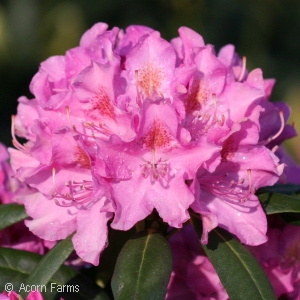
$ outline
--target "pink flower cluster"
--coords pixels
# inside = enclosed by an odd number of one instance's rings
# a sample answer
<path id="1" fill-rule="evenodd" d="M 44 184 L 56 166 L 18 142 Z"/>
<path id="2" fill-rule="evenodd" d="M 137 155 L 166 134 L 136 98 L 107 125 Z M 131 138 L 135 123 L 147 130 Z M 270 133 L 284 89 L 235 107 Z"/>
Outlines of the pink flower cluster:
<path id="1" fill-rule="evenodd" d="M 233 45 L 224 46 L 217 56 L 212 45 L 206 45 L 201 36 L 189 28 L 180 27 L 178 37 L 169 42 L 161 38 L 159 32 L 143 26 L 130 26 L 124 32 L 117 27 L 107 31 L 107 24 L 98 23 L 84 34 L 78 47 L 68 50 L 64 56 L 53 56 L 42 63 L 29 87 L 35 99 L 19 98 L 18 114 L 13 119 L 12 128 L 13 142 L 17 149 L 10 149 L 11 163 L 17 177 L 35 190 L 26 196 L 24 202 L 27 212 L 32 219 L 25 222 L 28 228 L 39 237 L 51 241 L 63 239 L 74 232 L 73 243 L 77 254 L 85 261 L 97 265 L 101 251 L 105 248 L 107 241 L 107 222 L 111 220 L 111 227 L 120 230 L 127 230 L 156 210 L 161 218 L 172 227 L 181 227 L 189 218 L 188 208 L 200 214 L 204 225 L 202 242 L 206 244 L 209 231 L 217 226 L 221 226 L 237 236 L 244 244 L 257 245 L 266 242 L 267 223 L 265 215 L 254 192 L 259 187 L 272 185 L 277 182 L 283 171 L 283 166 L 275 154 L 279 142 L 295 134 L 293 128 L 285 124 L 289 116 L 288 108 L 282 103 L 275 105 L 268 101 L 274 81 L 263 79 L 261 69 L 247 72 L 245 59 L 241 59 L 235 54 Z M 17 141 L 15 134 L 29 140 L 23 146 Z"/>

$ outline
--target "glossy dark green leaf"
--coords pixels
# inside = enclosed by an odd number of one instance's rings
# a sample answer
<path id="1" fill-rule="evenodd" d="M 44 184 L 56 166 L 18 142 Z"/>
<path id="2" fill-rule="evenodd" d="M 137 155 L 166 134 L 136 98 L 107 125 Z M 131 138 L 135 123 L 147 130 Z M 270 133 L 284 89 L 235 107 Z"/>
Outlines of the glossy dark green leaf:
<path id="1" fill-rule="evenodd" d="M 209 233 L 209 241 L 207 245 L 203 245 L 204 250 L 215 268 L 223 285 L 227 292 L 231 300 L 251 300 L 256 299 L 275 300 L 276 297 L 272 287 L 266 275 L 257 260 L 253 256 L 242 244 L 226 231 L 217 227 Z M 193 216 L 192 222 L 197 233 L 200 239 L 202 233 L 202 226 L 201 221 L 197 218 Z"/>
<path id="2" fill-rule="evenodd" d="M 271 193 L 276 193 L 290 195 L 297 193 L 300 193 L 300 185 L 294 184 L 277 184 L 273 186 L 271 186 L 263 187 L 257 190 L 256 194 Z"/>
<path id="3" fill-rule="evenodd" d="M 127 242 L 121 251 L 118 257 L 112 280 L 112 288 L 115 300 L 128 300 L 132 299 L 136 300 L 155 299 L 165 299 L 165 296 L 172 268 L 172 254 L 167 241 L 160 233 L 145 233 L 135 237 Z"/>
<path id="4" fill-rule="evenodd" d="M 59 293 L 59 297 L 76 300 L 83 299 L 87 300 L 91 299 L 104 300 L 109 300 L 109 297 L 99 288 L 94 284 L 82 276 L 74 269 L 65 265 L 62 265 L 53 276 L 47 285 L 40 285 L 39 289 L 43 294 L 44 299 L 47 300 L 57 299 L 57 293 Z M 13 289 L 24 296 L 28 277 L 40 262 L 42 260 L 42 256 L 30 252 L 17 250 L 8 248 L 0 248 L 0 289 L 1 291 L 5 290 L 5 284 L 9 283 L 13 284 Z M 38 283 L 31 285 L 32 287 L 37 286 Z M 69 291 L 65 291 L 67 287 Z"/>
<path id="5" fill-rule="evenodd" d="M 0 205 L 0 230 L 1 230 L 14 224 L 27 218 L 28 216 L 23 205 L 13 204 L 2 204 L 4 205 Z"/>
<path id="6" fill-rule="evenodd" d="M 265 193 L 258 196 L 259 200 L 261 201 L 262 205 L 265 210 L 267 214 L 284 213 L 300 213 L 300 198 L 293 196 L 286 195 L 282 194 L 269 193 Z"/>
<path id="7" fill-rule="evenodd" d="M 134 236 L 136 231 L 134 226 L 131 230 L 125 231 L 115 230 L 109 227 L 108 240 L 108 246 L 101 254 L 100 263 L 97 269 L 97 282 L 101 287 L 110 286 L 111 279 L 113 274 L 118 255 L 125 244 L 128 240 Z"/>
<path id="8" fill-rule="evenodd" d="M 72 252 L 74 250 L 72 242 L 72 234 L 67 238 L 57 243 L 42 259 L 32 272 L 26 282 L 26 284 L 31 285 L 35 285 L 39 284 L 44 285 L 48 283 L 52 277 L 69 256 Z"/>

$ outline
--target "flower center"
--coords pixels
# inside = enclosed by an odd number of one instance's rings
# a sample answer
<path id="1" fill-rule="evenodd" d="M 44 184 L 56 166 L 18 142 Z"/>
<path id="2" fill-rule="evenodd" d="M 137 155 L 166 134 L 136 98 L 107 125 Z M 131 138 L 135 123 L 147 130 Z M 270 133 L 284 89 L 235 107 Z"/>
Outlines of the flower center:
<path id="1" fill-rule="evenodd" d="M 155 154 L 153 150 L 152 155 L 153 155 L 152 162 L 148 161 L 146 161 L 146 163 L 140 165 L 140 166 L 142 169 L 142 174 L 144 178 L 146 178 L 150 175 L 152 175 L 152 180 L 157 180 L 160 178 L 165 178 L 165 177 L 167 173 L 168 165 L 166 162 L 167 161 L 162 161 L 162 157 L 157 160 L 155 158 Z"/>
<path id="2" fill-rule="evenodd" d="M 143 92 L 146 97 L 150 97 L 153 93 L 154 92 L 158 92 L 162 82 L 164 78 L 163 70 L 160 68 L 155 66 L 150 62 L 138 70 L 136 72 L 136 76 L 137 84 L 138 88 L 141 88 Z"/>
<path id="3" fill-rule="evenodd" d="M 94 120 L 98 120 L 102 117 L 107 117 L 111 119 L 115 119 L 115 114 L 113 106 L 107 93 L 104 88 L 100 85 L 99 85 L 97 93 L 90 99 L 91 107 L 91 108 L 86 111 L 87 115 L 92 119 Z"/>
<path id="4" fill-rule="evenodd" d="M 67 207 L 75 205 L 80 205 L 88 202 L 92 200 L 93 186 L 94 186 L 93 181 L 85 181 L 87 180 L 80 181 L 76 181 L 72 180 L 68 181 L 64 184 L 67 189 L 68 190 L 64 193 L 60 192 L 59 193 L 56 185 L 56 170 L 54 167 L 52 170 L 52 178 L 54 187 L 54 191 L 52 192 L 52 196 L 54 199 L 55 203 L 59 206 Z M 58 200 L 60 198 L 61 202 Z"/>
<path id="5" fill-rule="evenodd" d="M 77 146 L 76 151 L 74 154 L 75 157 L 77 162 L 78 167 L 82 168 L 91 169 L 91 164 L 89 159 L 87 155 L 83 149 L 79 146 Z"/>
<path id="6" fill-rule="evenodd" d="M 246 202 L 249 196 L 255 192 L 255 188 L 252 187 L 251 169 L 247 169 L 248 181 L 248 189 L 246 189 L 244 185 L 245 180 L 246 179 L 242 178 L 237 181 L 227 179 L 228 173 L 223 175 L 215 176 L 206 176 L 202 177 L 201 186 L 202 187 L 216 196 L 227 202 L 236 204 L 237 203 L 242 203 Z"/>
<path id="7" fill-rule="evenodd" d="M 206 133 L 215 126 L 223 126 L 225 122 L 225 118 L 224 114 L 217 115 L 217 103 L 216 94 L 212 94 L 213 103 L 208 106 L 206 102 L 199 103 L 199 110 L 193 110 L 190 116 L 193 116 L 189 120 L 185 125 L 189 130 L 192 135 L 192 140 L 197 140 L 201 136 Z M 192 104 L 194 109 L 198 107 L 196 105 L 191 103 L 186 109 L 192 109 Z M 213 104 L 213 112 L 210 110 Z"/>
<path id="8" fill-rule="evenodd" d="M 153 123 L 149 130 L 141 139 L 144 147 L 150 149 L 152 154 L 152 158 L 151 161 L 146 161 L 146 163 L 139 165 L 142 169 L 142 174 L 146 179 L 152 173 L 152 180 L 157 180 L 160 178 L 165 178 L 167 172 L 168 166 L 167 162 L 162 160 L 162 158 L 156 159 L 156 151 L 162 149 L 170 149 L 176 146 L 176 141 L 170 133 L 169 128 L 163 123 L 156 119 Z"/>
<path id="9" fill-rule="evenodd" d="M 184 102 L 187 115 L 188 114 L 193 114 L 195 110 L 196 111 L 200 111 L 202 107 L 203 106 L 207 103 L 208 99 L 209 91 L 205 86 L 205 82 L 198 77 L 200 76 L 194 76 L 192 83 L 191 81 L 190 90 L 188 96 L 185 100 Z"/>
<path id="10" fill-rule="evenodd" d="M 238 145 L 233 136 L 231 135 L 224 143 L 221 152 L 221 156 L 222 162 L 225 162 L 232 159 L 237 151 L 238 149 Z"/>
<path id="11" fill-rule="evenodd" d="M 170 146 L 172 140 L 172 136 L 171 136 L 167 127 L 158 120 L 155 120 L 153 124 L 147 134 L 143 137 L 142 138 L 143 145 L 152 150 L 163 148 L 166 148 Z"/>

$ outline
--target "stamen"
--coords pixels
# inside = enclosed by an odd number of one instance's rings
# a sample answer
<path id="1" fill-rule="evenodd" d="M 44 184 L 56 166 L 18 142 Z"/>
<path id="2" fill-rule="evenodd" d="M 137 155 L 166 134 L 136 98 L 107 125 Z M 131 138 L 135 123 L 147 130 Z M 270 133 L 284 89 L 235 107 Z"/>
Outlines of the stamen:
<path id="1" fill-rule="evenodd" d="M 66 106 L 65 109 L 69 125 L 70 125 L 70 127 L 74 129 L 75 131 L 76 129 L 74 124 L 73 126 L 70 120 L 70 113 L 69 106 Z"/>
<path id="2" fill-rule="evenodd" d="M 281 111 L 279 111 L 280 118 L 281 124 L 281 126 L 278 132 L 277 133 L 277 134 L 272 137 L 272 140 L 276 139 L 282 132 L 284 128 L 285 125 L 283 112 Z"/>
<path id="3" fill-rule="evenodd" d="M 225 122 L 225 117 L 223 113 L 221 116 L 221 120 L 218 120 L 218 124 L 219 126 L 223 126 Z"/>
<path id="4" fill-rule="evenodd" d="M 246 68 L 246 58 L 247 57 L 243 56 L 242 61 L 242 69 L 240 75 L 238 79 L 238 82 L 241 82 L 244 77 Z"/>
<path id="5" fill-rule="evenodd" d="M 103 123 L 99 122 L 99 125 L 95 125 L 94 122 L 82 122 L 83 128 L 83 132 L 82 132 L 79 130 L 77 130 L 76 126 L 72 124 L 70 120 L 69 107 L 67 106 L 65 107 L 68 120 L 70 126 L 75 132 L 88 139 L 92 139 L 93 140 L 97 137 L 106 138 L 104 137 L 109 137 L 114 133 Z M 94 132 L 92 131 L 95 131 L 101 134 L 103 136 L 96 136 Z M 85 128 L 90 130 L 93 132 L 87 133 L 85 132 Z"/>
<path id="6" fill-rule="evenodd" d="M 217 108 L 216 95 L 217 94 L 212 94 L 213 101 L 214 105 L 214 114 L 212 123 L 213 125 L 216 121 Z"/>
<path id="7" fill-rule="evenodd" d="M 259 144 L 265 145 L 274 140 L 283 132 L 285 125 L 284 116 L 282 111 L 279 111 L 280 120 L 281 122 L 281 126 L 279 130 L 275 135 L 268 138 L 267 140 L 260 143 Z"/>
<path id="8" fill-rule="evenodd" d="M 137 99 L 136 101 L 137 103 L 140 108 L 142 107 L 142 103 L 141 96 L 139 89 L 138 73 L 138 70 L 135 70 L 135 75 L 136 87 Z"/>
<path id="9" fill-rule="evenodd" d="M 145 162 L 147 163 L 141 164 L 140 165 L 141 169 L 142 167 L 142 174 L 144 178 L 147 178 L 151 173 L 152 177 L 152 180 L 156 181 L 157 180 L 160 178 L 165 178 L 165 176 L 167 173 L 167 165 L 166 161 L 162 161 L 162 157 L 157 160 L 155 158 L 155 154 L 153 150 L 152 152 L 152 162 L 148 161 Z"/>
<path id="10" fill-rule="evenodd" d="M 56 178 L 55 180 L 56 173 L 56 169 L 54 168 L 52 168 L 52 179 L 55 190 L 56 190 Z"/>
<path id="11" fill-rule="evenodd" d="M 25 146 L 27 145 L 22 145 L 17 139 L 15 135 L 15 117 L 13 114 L 11 118 L 12 119 L 11 128 L 11 134 L 13 139 L 12 140 L 12 144 L 19 150 L 24 152 L 28 152 L 30 151 L 28 147 Z"/>
<path id="12" fill-rule="evenodd" d="M 211 100 L 209 106 L 208 105 L 199 110 L 195 110 L 188 116 L 192 116 L 192 118 L 189 117 L 185 122 L 184 126 L 190 130 L 191 134 L 192 140 L 197 140 L 201 135 L 205 134 L 212 128 L 216 126 L 223 126 L 225 123 L 225 115 L 223 114 L 218 115 L 218 106 L 217 97 L 214 92 L 211 96 Z M 213 113 L 212 111 L 212 107 L 213 105 Z"/>
<path id="13" fill-rule="evenodd" d="M 274 153 L 278 150 L 279 146 L 277 145 L 275 146 L 270 150 L 273 152 Z"/>
<path id="14" fill-rule="evenodd" d="M 68 192 L 64 194 L 57 192 L 56 179 L 56 169 L 52 167 L 52 179 L 54 187 L 54 191 L 52 193 L 52 198 L 53 196 L 55 202 L 58 206 L 67 207 L 75 205 L 79 205 L 91 201 L 92 197 L 93 187 L 93 182 L 84 180 L 81 182 L 77 182 L 73 180 L 74 181 L 65 182 L 65 187 L 70 188 Z M 64 202 L 59 202 L 57 198 L 64 200 L 62 201 Z M 68 201 L 70 203 L 65 203 L 64 201 Z"/>
<path id="15" fill-rule="evenodd" d="M 83 125 L 87 128 L 93 130 L 94 130 L 103 135 L 107 137 L 111 137 L 110 136 L 115 133 L 109 129 L 104 123 L 99 122 L 99 124 L 97 125 L 92 122 L 85 122 Z M 79 133 L 81 134 L 94 139 L 96 138 L 95 134 L 93 133 L 90 135 Z"/>
<path id="16" fill-rule="evenodd" d="M 54 201 L 57 206 L 64 207 L 70 207 L 74 205 L 73 203 L 68 203 L 70 204 L 64 203 L 60 203 L 55 197 Z"/>
<path id="17" fill-rule="evenodd" d="M 248 179 L 248 188 L 246 192 L 244 185 L 243 187 L 244 180 L 242 177 L 239 181 L 229 180 L 225 178 L 229 175 L 227 174 L 220 175 L 216 176 L 203 176 L 201 183 L 202 188 L 210 192 L 226 202 L 234 204 L 246 202 L 248 198 L 255 190 L 252 185 L 251 169 L 247 169 Z"/>

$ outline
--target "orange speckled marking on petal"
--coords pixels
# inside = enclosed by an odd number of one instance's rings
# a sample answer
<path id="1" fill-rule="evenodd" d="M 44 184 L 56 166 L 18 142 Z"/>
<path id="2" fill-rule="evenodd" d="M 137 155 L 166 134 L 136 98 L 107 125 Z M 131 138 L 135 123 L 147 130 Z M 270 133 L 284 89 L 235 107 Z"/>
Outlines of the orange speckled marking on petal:
<path id="1" fill-rule="evenodd" d="M 155 67 L 150 63 L 138 70 L 138 83 L 139 87 L 143 90 L 146 96 L 150 96 L 151 95 L 153 91 L 158 91 L 161 85 L 164 78 L 164 73 L 162 69 L 158 67 Z"/>
<path id="2" fill-rule="evenodd" d="M 234 139 L 234 137 L 230 136 L 225 142 L 222 149 L 221 154 L 222 161 L 225 162 L 232 159 L 237 151 L 238 149 L 238 147 Z"/>
<path id="3" fill-rule="evenodd" d="M 189 115 L 195 111 L 200 110 L 202 106 L 206 104 L 208 100 L 208 96 L 209 92 L 207 88 L 205 87 L 204 83 L 201 79 L 197 78 L 194 78 L 194 79 L 191 86 L 189 94 L 186 100 L 185 101 L 185 105 L 186 111 Z"/>
<path id="4" fill-rule="evenodd" d="M 114 109 L 111 103 L 111 101 L 105 90 L 102 86 L 99 86 L 98 89 L 97 93 L 90 99 L 90 101 L 92 108 L 87 111 L 89 116 L 90 117 L 95 120 L 99 120 L 102 117 L 108 117 L 112 119 L 115 119 L 115 114 Z"/>
<path id="5" fill-rule="evenodd" d="M 75 153 L 75 157 L 79 167 L 81 168 L 90 169 L 91 169 L 91 166 L 90 161 L 87 155 L 83 149 L 79 146 L 78 145 Z"/>
<path id="6" fill-rule="evenodd" d="M 146 147 L 151 149 L 155 149 L 164 148 L 170 146 L 173 139 L 167 127 L 157 120 L 155 120 L 149 131 L 142 139 L 143 142 Z"/>

